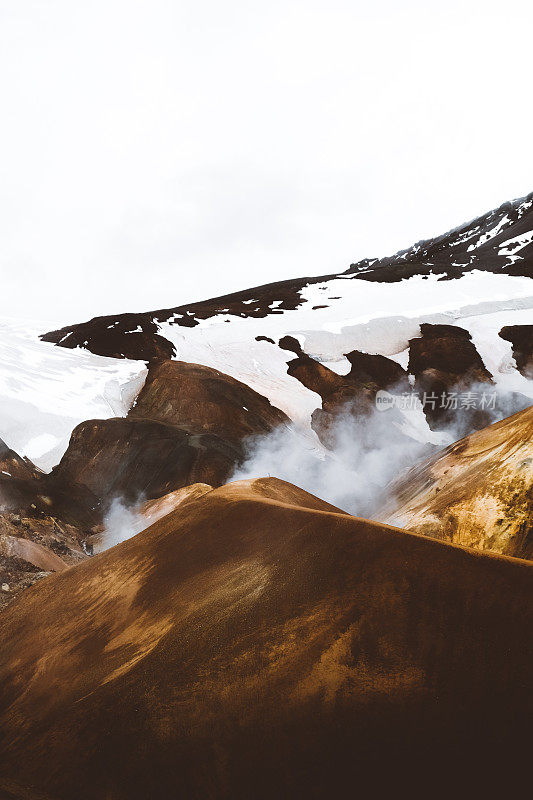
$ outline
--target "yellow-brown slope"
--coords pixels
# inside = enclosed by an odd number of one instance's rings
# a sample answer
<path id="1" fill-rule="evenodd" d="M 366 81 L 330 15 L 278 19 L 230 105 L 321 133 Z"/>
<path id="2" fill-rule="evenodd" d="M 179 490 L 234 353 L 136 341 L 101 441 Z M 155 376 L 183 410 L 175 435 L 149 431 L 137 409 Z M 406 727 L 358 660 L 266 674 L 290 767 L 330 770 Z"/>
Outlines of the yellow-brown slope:
<path id="1" fill-rule="evenodd" d="M 380 516 L 384 521 L 425 535 L 480 549 L 522 558 L 533 559 L 533 406 L 466 437 L 411 470 L 393 489 L 395 499 Z"/>

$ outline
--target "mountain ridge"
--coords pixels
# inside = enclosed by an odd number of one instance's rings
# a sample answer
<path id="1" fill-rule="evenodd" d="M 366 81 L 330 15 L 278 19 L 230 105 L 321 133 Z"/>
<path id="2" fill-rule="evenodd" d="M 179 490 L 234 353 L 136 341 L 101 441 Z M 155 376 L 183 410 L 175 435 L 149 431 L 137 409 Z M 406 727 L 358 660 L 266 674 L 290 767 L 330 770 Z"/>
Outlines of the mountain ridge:
<path id="1" fill-rule="evenodd" d="M 163 343 L 154 325 L 165 322 L 188 328 L 196 327 L 201 321 L 222 313 L 235 316 L 260 318 L 297 309 L 302 303 L 301 292 L 304 288 L 333 280 L 361 280 L 375 282 L 398 282 L 416 275 L 439 275 L 441 280 L 451 280 L 476 269 L 519 277 L 531 277 L 533 273 L 533 193 L 506 203 L 439 236 L 423 240 L 391 256 L 379 259 L 364 259 L 348 267 L 344 272 L 290 279 L 265 284 L 204 300 L 159 310 L 102 316 L 42 334 L 41 339 L 67 348 L 84 347 L 99 355 L 138 359 L 143 339 L 150 338 L 150 344 L 143 354 L 149 359 L 172 356 L 172 348 Z M 511 229 L 515 237 L 507 236 Z M 131 337 L 129 342 L 124 341 L 126 336 Z"/>

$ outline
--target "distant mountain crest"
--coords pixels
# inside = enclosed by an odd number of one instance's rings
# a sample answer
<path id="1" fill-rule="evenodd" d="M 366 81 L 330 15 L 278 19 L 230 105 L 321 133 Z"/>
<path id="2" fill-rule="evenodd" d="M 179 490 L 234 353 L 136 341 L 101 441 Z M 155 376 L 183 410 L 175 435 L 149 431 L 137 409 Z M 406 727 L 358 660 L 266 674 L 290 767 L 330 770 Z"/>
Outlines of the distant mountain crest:
<path id="1" fill-rule="evenodd" d="M 440 236 L 418 242 L 410 248 L 398 252 L 394 256 L 378 260 L 366 259 L 350 266 L 345 274 L 357 276 L 366 280 L 387 281 L 396 281 L 418 274 L 442 274 L 449 278 L 458 277 L 465 272 L 475 269 L 529 277 L 533 272 L 533 192 L 527 196 L 504 204 L 497 209 L 491 211 Z"/>
<path id="2" fill-rule="evenodd" d="M 474 270 L 514 276 L 532 277 L 533 273 L 533 191 L 528 196 L 509 202 L 440 236 L 421 241 L 393 256 L 380 259 L 367 258 L 349 267 L 346 272 L 279 281 L 198 302 L 150 312 L 120 314 L 94 318 L 88 322 L 70 325 L 42 336 L 42 340 L 68 348 L 83 347 L 99 355 L 151 360 L 174 356 L 172 346 L 158 335 L 158 324 L 167 322 L 181 327 L 192 328 L 213 317 L 264 318 L 294 310 L 305 304 L 304 289 L 337 281 L 361 280 L 382 283 L 394 283 L 417 276 L 441 275 L 443 280 L 458 278 Z M 316 304 L 311 310 L 323 308 L 323 304 Z"/>

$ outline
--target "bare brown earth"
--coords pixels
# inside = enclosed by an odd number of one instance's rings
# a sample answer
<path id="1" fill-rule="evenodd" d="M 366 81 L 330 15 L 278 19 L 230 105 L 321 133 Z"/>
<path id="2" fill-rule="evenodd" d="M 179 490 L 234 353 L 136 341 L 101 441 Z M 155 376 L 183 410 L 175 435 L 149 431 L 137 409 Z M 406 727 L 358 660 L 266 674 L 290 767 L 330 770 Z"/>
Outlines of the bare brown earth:
<path id="1" fill-rule="evenodd" d="M 395 499 L 383 513 L 382 520 L 422 534 L 458 544 L 529 559 L 533 559 L 533 406 L 457 442 L 411 470 L 393 489 Z"/>
<path id="2" fill-rule="evenodd" d="M 503 777 L 507 797 L 516 796 L 514 784 L 528 765 L 533 564 L 472 551 L 347 515 L 291 485 L 273 478 L 227 485 L 184 504 L 135 537 L 86 562 L 39 582 L 0 615 L 0 721 L 3 783 L 66 800 L 174 800 L 180 798 L 307 798 L 439 796 L 446 790 L 479 797 Z"/>
<path id="3" fill-rule="evenodd" d="M 85 558 L 84 543 L 98 517 L 95 511 L 96 499 L 84 486 L 74 486 L 66 490 L 54 478 L 41 472 L 29 459 L 21 457 L 0 439 L 0 609 L 9 604 L 21 591 L 52 572 L 64 570 L 70 564 L 77 563 Z"/>

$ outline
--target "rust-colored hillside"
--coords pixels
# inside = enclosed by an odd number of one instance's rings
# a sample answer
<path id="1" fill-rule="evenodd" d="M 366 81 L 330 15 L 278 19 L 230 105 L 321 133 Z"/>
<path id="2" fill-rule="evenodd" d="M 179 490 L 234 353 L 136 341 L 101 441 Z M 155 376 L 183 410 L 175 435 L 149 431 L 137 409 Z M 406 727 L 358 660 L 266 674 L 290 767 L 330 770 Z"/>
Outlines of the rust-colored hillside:
<path id="1" fill-rule="evenodd" d="M 61 800 L 170 800 L 198 798 L 326 798 L 410 795 L 425 796 L 447 788 L 483 791 L 504 775 L 509 796 L 513 796 L 512 783 L 525 767 L 531 707 L 530 683 L 533 565 L 523 561 L 482 554 L 346 515 L 303 491 L 273 478 L 227 485 L 191 499 L 135 537 L 86 562 L 48 578 L 24 593 L 0 616 L 0 724 L 3 780 Z"/>

